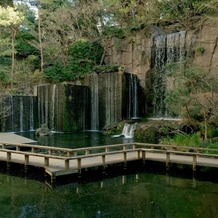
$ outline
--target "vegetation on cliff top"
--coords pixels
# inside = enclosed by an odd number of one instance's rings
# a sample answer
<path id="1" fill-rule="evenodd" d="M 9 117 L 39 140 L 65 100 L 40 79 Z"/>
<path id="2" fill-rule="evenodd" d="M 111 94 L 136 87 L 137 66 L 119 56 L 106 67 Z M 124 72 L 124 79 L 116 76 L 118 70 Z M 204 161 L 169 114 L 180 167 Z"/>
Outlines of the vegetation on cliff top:
<path id="1" fill-rule="evenodd" d="M 52 81 L 68 81 L 83 76 L 87 73 L 91 72 L 95 66 L 104 64 L 104 58 L 112 37 L 122 38 L 137 31 L 144 31 L 148 33 L 151 25 L 166 26 L 170 24 L 176 24 L 176 29 L 183 29 L 196 28 L 196 26 L 206 19 L 211 19 L 216 20 L 218 4 L 216 0 L 142 0 L 106 0 L 102 1 L 90 0 L 89 1 L 83 0 L 69 1 L 37 0 L 38 13 L 36 14 L 24 5 L 19 5 L 14 11 L 22 15 L 18 26 L 4 25 L 0 26 L 1 31 L 0 42 L 0 54 L 1 58 L 0 67 L 0 74 L 1 84 L 10 82 L 16 86 L 12 87 L 12 91 L 16 92 L 15 88 L 23 90 L 24 84 L 19 85 L 23 75 L 30 86 L 41 81 L 43 75 L 45 79 Z M 0 18 L 1 22 L 9 18 L 9 13 L 7 16 L 1 11 L 10 9 L 2 7 L 13 6 L 12 1 L 6 1 L 0 3 L 1 7 Z M 101 48 L 96 50 L 92 54 L 90 48 L 94 45 L 101 45 Z M 87 45 L 89 48 L 89 57 L 87 51 Z M 82 46 L 81 41 L 86 42 Z M 81 56 L 77 56 L 81 52 Z M 97 58 L 93 59 L 94 55 Z"/>

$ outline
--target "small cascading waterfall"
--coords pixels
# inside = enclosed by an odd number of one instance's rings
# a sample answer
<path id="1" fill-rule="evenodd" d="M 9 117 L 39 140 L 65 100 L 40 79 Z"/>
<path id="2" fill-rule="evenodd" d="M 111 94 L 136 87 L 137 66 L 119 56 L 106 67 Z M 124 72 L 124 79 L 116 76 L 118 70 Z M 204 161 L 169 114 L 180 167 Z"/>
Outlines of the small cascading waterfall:
<path id="1" fill-rule="evenodd" d="M 135 77 L 137 76 L 133 77 L 133 83 L 132 81 L 133 87 L 132 86 L 133 94 L 133 118 L 135 118 L 139 117 L 138 106 L 139 108 L 138 101 L 138 88 L 137 77 Z"/>
<path id="2" fill-rule="evenodd" d="M 128 93 L 124 93 L 124 98 L 128 97 L 127 98 L 127 99 L 123 101 L 126 102 L 126 106 L 127 112 L 124 112 L 125 115 L 126 113 L 126 118 L 130 119 L 131 118 L 137 118 L 140 116 L 139 107 L 139 90 L 140 92 L 139 85 L 139 81 L 136 75 L 132 74 L 127 74 L 126 72 L 125 76 L 126 80 L 126 86 L 127 90 L 126 92 Z"/>
<path id="3" fill-rule="evenodd" d="M 30 98 L 30 118 L 29 123 L 30 127 L 30 131 L 33 131 L 34 129 L 34 103 L 33 98 Z"/>
<path id="4" fill-rule="evenodd" d="M 9 96 L 7 97 L 6 97 L 4 102 L 2 106 L 3 109 L 3 106 L 6 113 L 6 115 L 1 119 L 0 130 L 6 132 L 19 132 L 33 130 L 35 127 L 37 119 L 33 118 L 36 116 L 36 107 L 35 109 L 34 105 L 36 102 L 36 97 L 32 96 Z"/>
<path id="5" fill-rule="evenodd" d="M 116 87 L 117 89 L 118 78 L 117 73 L 110 73 L 106 74 L 106 110 L 106 126 L 117 123 L 117 117 L 116 110 L 117 112 L 116 96 L 117 92 Z"/>
<path id="6" fill-rule="evenodd" d="M 97 73 L 93 72 L 90 76 L 91 95 L 91 130 L 99 130 L 99 88 L 98 77 Z"/>
<path id="7" fill-rule="evenodd" d="M 39 125 L 41 126 L 43 124 L 49 125 L 48 120 L 48 112 L 49 108 L 48 103 L 48 89 L 51 87 L 48 85 L 42 85 L 37 88 L 38 104 L 38 115 Z"/>
<path id="8" fill-rule="evenodd" d="M 50 127 L 51 125 L 51 130 L 54 131 L 54 127 L 55 113 L 55 99 L 56 89 L 56 85 L 55 83 L 52 87 L 52 91 L 51 104 L 51 123 Z"/>
<path id="9" fill-rule="evenodd" d="M 122 132 L 121 136 L 122 135 L 126 138 L 132 138 L 134 137 L 134 133 L 136 129 L 137 125 L 137 123 L 129 124 L 131 123 L 125 123 L 123 128 Z"/>
<path id="10" fill-rule="evenodd" d="M 98 130 L 105 127 L 116 124 L 121 119 L 122 115 L 122 99 L 122 85 L 122 75 L 120 75 L 116 72 L 112 72 L 108 73 L 100 74 L 94 73 L 90 74 L 89 79 L 89 84 L 91 91 L 91 130 Z"/>
<path id="11" fill-rule="evenodd" d="M 23 99 L 21 96 L 20 101 L 20 131 L 23 132 L 23 122 L 24 120 L 23 121 L 24 117 L 24 113 L 23 106 L 24 108 L 23 103 Z"/>
<path id="12" fill-rule="evenodd" d="M 154 109 L 153 114 L 158 117 L 166 117 L 168 116 L 168 112 L 166 109 L 164 101 L 165 97 L 165 93 L 167 88 L 165 74 L 165 69 L 164 69 L 166 65 L 171 63 L 180 62 L 184 59 L 185 55 L 185 37 L 186 33 L 185 31 L 181 31 L 181 32 L 158 36 L 154 37 L 153 42 L 152 59 L 152 63 L 155 73 L 154 72 L 153 90 L 154 96 L 153 101 L 153 105 Z"/>
<path id="13" fill-rule="evenodd" d="M 38 86 L 37 90 L 38 94 L 38 106 L 39 126 L 43 124 L 47 124 L 49 129 L 53 131 L 59 131 L 70 132 L 78 130 L 83 130 L 87 129 L 89 124 L 87 120 L 89 120 L 88 116 L 89 100 L 89 90 L 87 87 L 68 84 L 64 85 L 60 84 L 58 85 L 44 85 Z"/>

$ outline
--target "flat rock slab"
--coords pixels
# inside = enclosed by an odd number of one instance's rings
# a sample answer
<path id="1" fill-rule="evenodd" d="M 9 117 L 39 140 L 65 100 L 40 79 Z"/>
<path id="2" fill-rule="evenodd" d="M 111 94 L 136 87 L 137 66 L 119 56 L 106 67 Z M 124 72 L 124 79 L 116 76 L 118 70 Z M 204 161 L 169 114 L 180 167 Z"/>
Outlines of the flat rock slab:
<path id="1" fill-rule="evenodd" d="M 32 143 L 37 142 L 33 140 L 22 136 L 18 135 L 14 133 L 0 133 L 0 142 L 15 143 L 21 144 Z"/>

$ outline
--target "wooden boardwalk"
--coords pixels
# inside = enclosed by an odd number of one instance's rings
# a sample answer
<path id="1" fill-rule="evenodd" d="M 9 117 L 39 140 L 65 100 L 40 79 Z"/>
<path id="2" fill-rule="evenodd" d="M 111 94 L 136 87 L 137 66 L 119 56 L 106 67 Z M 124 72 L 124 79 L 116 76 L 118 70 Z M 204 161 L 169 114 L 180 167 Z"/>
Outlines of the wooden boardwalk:
<path id="1" fill-rule="evenodd" d="M 33 143 L 37 142 L 33 140 L 22 136 L 18 135 L 14 133 L 0 133 L 0 141 L 1 141 L 9 143 L 22 143 L 24 144 L 29 143 Z"/>
<path id="2" fill-rule="evenodd" d="M 113 164 L 122 163 L 126 166 L 130 161 L 141 160 L 144 162 L 147 160 L 153 161 L 164 162 L 168 168 L 171 163 L 190 165 L 192 166 L 193 171 L 195 171 L 197 166 L 213 167 L 218 168 L 218 155 L 213 153 L 218 153 L 218 149 L 214 149 L 182 147 L 165 145 L 161 145 L 140 143 L 122 144 L 102 146 L 90 147 L 74 149 L 55 147 L 36 145 L 19 144 L 17 143 L 0 142 L 0 161 L 5 161 L 8 165 L 11 163 L 18 163 L 24 165 L 25 170 L 29 166 L 34 166 L 44 168 L 45 172 L 51 176 L 51 179 L 60 176 L 72 174 L 80 174 L 83 169 L 95 167 L 100 167 L 104 170 L 108 166 Z M 12 146 L 17 149 L 7 149 Z"/>

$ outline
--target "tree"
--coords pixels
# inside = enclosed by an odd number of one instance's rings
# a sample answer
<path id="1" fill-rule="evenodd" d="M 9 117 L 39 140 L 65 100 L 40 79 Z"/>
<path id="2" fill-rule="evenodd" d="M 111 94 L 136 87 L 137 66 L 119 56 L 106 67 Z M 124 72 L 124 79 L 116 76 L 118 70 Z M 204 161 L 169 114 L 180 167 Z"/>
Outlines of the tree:
<path id="1" fill-rule="evenodd" d="M 13 0 L 0 0 L 0 6 L 4 7 L 11 6 L 12 8 L 13 4 Z"/>
<path id="2" fill-rule="evenodd" d="M 159 9 L 160 7 L 161 15 L 161 21 L 173 24 L 171 23 L 177 23 L 186 28 L 191 28 L 197 24 L 199 23 L 199 21 L 205 20 L 209 16 L 213 15 L 217 16 L 218 10 L 218 4 L 217 0 L 160 0 Z"/>
<path id="3" fill-rule="evenodd" d="M 204 127 L 204 138 L 207 139 L 208 122 L 213 118 L 217 120 L 218 116 L 218 91 L 217 86 L 218 80 L 218 76 L 211 73 L 206 72 L 194 66 L 188 67 L 184 70 L 180 71 L 178 65 L 170 66 L 168 69 L 167 80 L 173 84 L 170 89 L 167 90 L 166 95 L 165 102 L 168 109 L 172 112 L 178 116 L 182 117 L 202 123 Z"/>
<path id="4" fill-rule="evenodd" d="M 11 66 L 11 88 L 13 88 L 13 82 L 12 80 L 14 72 L 15 60 L 15 40 L 17 32 L 18 29 L 24 18 L 23 14 L 16 10 L 15 8 L 9 6 L 5 8 L 4 7 L 0 7 L 0 26 L 4 27 L 5 28 L 10 28 L 11 32 L 11 59 L 12 57 Z"/>

